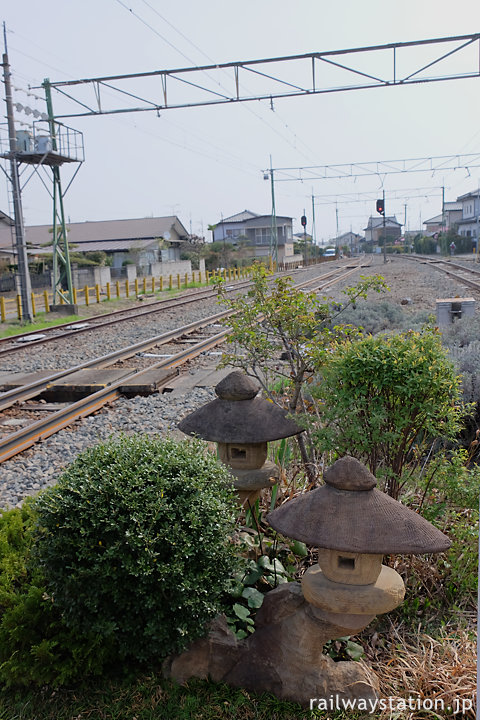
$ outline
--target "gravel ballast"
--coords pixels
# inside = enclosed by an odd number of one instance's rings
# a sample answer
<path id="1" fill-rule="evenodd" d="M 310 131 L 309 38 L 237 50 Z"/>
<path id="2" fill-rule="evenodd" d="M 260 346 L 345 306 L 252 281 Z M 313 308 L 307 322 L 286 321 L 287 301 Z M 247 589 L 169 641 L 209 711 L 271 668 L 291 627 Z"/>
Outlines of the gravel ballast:
<path id="1" fill-rule="evenodd" d="M 18 506 L 26 496 L 31 495 L 54 483 L 64 468 L 83 450 L 122 432 L 157 433 L 164 435 L 175 433 L 177 424 L 183 417 L 215 397 L 213 389 L 193 388 L 180 395 L 176 392 L 172 394 L 154 394 L 147 397 L 121 398 L 115 403 L 63 430 L 39 444 L 0 465 L 0 507 Z M 125 330 L 126 325 L 112 327 L 111 337 L 102 332 L 100 337 L 89 342 L 88 353 L 83 343 L 80 349 L 71 341 L 65 349 L 55 351 L 52 345 L 36 348 L 34 354 L 28 351 L 16 353 L 12 359 L 5 358 L 0 365 L 0 369 L 7 371 L 31 371 L 37 369 L 54 369 L 73 366 L 91 357 L 102 355 L 124 345 L 196 320 L 219 311 L 216 301 L 208 301 L 179 311 L 144 319 L 141 325 L 132 323 L 132 330 Z M 342 298 L 341 290 L 358 282 L 360 275 L 382 274 L 392 290 L 384 294 L 374 294 L 368 299 L 400 304 L 406 297 L 411 301 L 404 311 L 414 313 L 424 309 L 434 313 L 436 298 L 469 295 L 475 297 L 475 292 L 460 285 L 439 272 L 399 257 L 384 265 L 383 258 L 376 257 L 371 268 L 364 268 L 327 292 L 338 301 Z M 316 272 L 312 268 L 306 278 Z"/>

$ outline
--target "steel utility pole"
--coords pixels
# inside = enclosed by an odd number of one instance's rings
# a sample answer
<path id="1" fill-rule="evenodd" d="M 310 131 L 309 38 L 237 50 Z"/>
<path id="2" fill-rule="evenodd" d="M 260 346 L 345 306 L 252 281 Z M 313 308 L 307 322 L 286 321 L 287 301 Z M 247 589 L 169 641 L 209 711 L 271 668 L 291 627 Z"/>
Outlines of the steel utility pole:
<path id="1" fill-rule="evenodd" d="M 10 76 L 10 68 L 8 60 L 5 25 L 4 23 L 4 36 L 5 52 L 2 59 L 5 89 L 5 96 L 9 137 L 10 165 L 14 211 L 15 233 L 15 244 L 17 255 L 18 278 L 19 278 L 23 322 L 33 322 L 33 313 L 31 297 L 31 284 L 28 266 L 28 260 L 25 239 L 25 235 L 21 197 L 21 190 L 18 170 L 16 137 Z"/>
<path id="2" fill-rule="evenodd" d="M 312 190 L 311 198 L 312 210 L 312 230 L 313 228 L 312 237 L 312 241 L 316 249 L 317 243 L 316 227 L 315 214 L 315 204 L 314 200 L 313 187 Z M 315 250 L 316 255 L 317 254 L 317 250 Z"/>
<path id="3" fill-rule="evenodd" d="M 480 239 L 479 235 L 480 231 L 480 222 L 479 224 L 480 218 L 480 180 L 478 189 L 477 187 L 476 210 L 476 262 L 479 263 L 479 249 Z"/>
<path id="4" fill-rule="evenodd" d="M 304 232 L 304 240 L 305 260 L 305 265 L 308 266 L 308 262 L 307 241 L 306 224 L 306 220 L 305 207 L 303 211 L 302 221 Z"/>
<path id="5" fill-rule="evenodd" d="M 62 188 L 60 172 L 60 165 L 52 165 L 53 183 L 53 223 L 52 227 L 53 235 L 53 303 L 62 298 L 72 306 L 74 302 L 73 285 L 67 231 L 63 201 L 64 195 Z M 47 78 L 43 84 L 46 100 L 50 136 L 52 145 L 52 151 L 57 153 L 58 149 L 56 126 L 54 118 L 50 85 Z"/>
<path id="6" fill-rule="evenodd" d="M 383 190 L 383 247 L 384 265 L 387 261 L 386 254 L 386 220 L 385 199 L 385 190 Z"/>
<path id="7" fill-rule="evenodd" d="M 278 235 L 277 228 L 276 211 L 275 200 L 274 177 L 274 171 L 272 165 L 272 158 L 270 155 L 270 168 L 271 192 L 272 211 L 271 216 L 271 244 L 273 241 L 273 261 L 275 266 L 278 265 Z"/>

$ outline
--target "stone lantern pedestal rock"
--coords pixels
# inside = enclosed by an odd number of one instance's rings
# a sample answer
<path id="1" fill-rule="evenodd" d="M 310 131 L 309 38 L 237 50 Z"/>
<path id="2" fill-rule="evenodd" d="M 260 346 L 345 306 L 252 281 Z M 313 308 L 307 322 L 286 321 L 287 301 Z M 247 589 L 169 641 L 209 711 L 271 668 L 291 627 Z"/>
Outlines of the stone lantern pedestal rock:
<path id="1" fill-rule="evenodd" d="M 324 473 L 325 485 L 285 503 L 266 517 L 270 525 L 285 536 L 297 539 L 318 548 L 318 563 L 308 569 L 300 582 L 286 583 L 267 593 L 255 620 L 255 632 L 245 640 L 239 640 L 229 631 L 224 619 L 218 619 L 207 637 L 196 642 L 190 650 L 166 662 L 165 673 L 182 683 L 192 676 L 205 677 L 249 690 L 272 692 L 280 698 L 295 701 L 309 707 L 311 699 L 328 701 L 332 698 L 366 703 L 367 711 L 378 696 L 378 680 L 365 665 L 353 662 L 335 662 L 322 651 L 326 641 L 357 633 L 366 627 L 376 615 L 387 612 L 402 602 L 404 595 L 403 580 L 392 568 L 382 565 L 382 555 L 394 553 L 427 553 L 445 551 L 450 545 L 449 539 L 419 515 L 376 489 L 376 479 L 360 462 L 348 456 L 339 460 Z"/>

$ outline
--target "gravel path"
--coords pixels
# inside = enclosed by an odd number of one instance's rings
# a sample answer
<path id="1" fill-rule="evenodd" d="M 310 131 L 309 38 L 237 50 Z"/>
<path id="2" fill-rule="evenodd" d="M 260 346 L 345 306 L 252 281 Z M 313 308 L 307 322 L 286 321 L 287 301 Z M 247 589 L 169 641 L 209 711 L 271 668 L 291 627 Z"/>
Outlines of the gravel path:
<path id="1" fill-rule="evenodd" d="M 177 424 L 184 416 L 214 397 L 214 390 L 196 388 L 183 395 L 156 394 L 146 397 L 124 398 L 51 437 L 42 443 L 0 465 L 0 508 L 19 505 L 23 498 L 53 484 L 63 468 L 68 465 L 79 452 L 113 435 L 123 432 L 159 433 L 163 435 L 174 432 Z M 329 293 L 334 299 L 341 300 L 343 287 L 355 284 L 360 275 L 382 274 L 391 288 L 389 293 L 371 296 L 371 300 L 400 304 L 408 298 L 410 304 L 402 306 L 406 312 L 417 313 L 422 309 L 435 313 L 435 299 L 460 295 L 476 296 L 472 290 L 461 286 L 435 270 L 398 257 L 384 265 L 383 258 L 375 258 L 373 265 L 331 289 Z M 73 365 L 88 357 L 104 354 L 128 342 L 135 342 L 144 337 L 159 333 L 216 312 L 219 305 L 210 301 L 188 309 L 182 309 L 180 322 L 178 311 L 143 320 L 141 329 L 138 325 L 128 330 L 112 328 L 111 337 L 102 336 L 93 342 L 88 355 L 84 347 L 78 351 L 71 344 L 62 350 L 54 351 L 51 344 L 43 350 L 36 349 L 33 360 L 31 353 L 17 353 L 13 361 L 5 360 L 0 369 L 6 370 L 49 369 Z M 310 269 L 308 276 L 313 275 L 315 271 Z"/>

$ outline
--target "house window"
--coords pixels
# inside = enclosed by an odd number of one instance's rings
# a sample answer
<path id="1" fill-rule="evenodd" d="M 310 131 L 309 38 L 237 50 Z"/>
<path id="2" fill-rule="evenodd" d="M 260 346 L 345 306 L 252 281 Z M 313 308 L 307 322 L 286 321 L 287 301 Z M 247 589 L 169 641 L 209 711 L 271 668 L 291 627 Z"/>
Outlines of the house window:
<path id="1" fill-rule="evenodd" d="M 266 245 L 270 243 L 270 228 L 255 228 L 255 245 Z"/>

